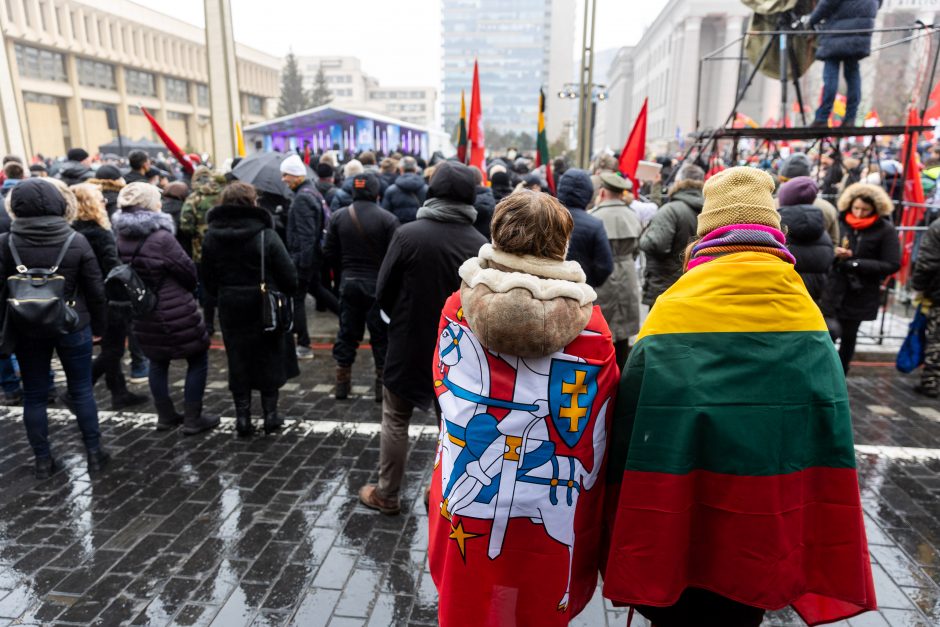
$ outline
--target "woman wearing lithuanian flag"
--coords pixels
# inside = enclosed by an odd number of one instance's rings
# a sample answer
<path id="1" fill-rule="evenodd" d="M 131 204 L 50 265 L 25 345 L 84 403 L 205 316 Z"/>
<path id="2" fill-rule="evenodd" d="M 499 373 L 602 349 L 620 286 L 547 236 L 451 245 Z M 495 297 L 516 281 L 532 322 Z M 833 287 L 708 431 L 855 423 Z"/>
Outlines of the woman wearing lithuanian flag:
<path id="1" fill-rule="evenodd" d="M 608 461 L 609 545 L 603 593 L 616 603 L 633 606 L 657 627 L 697 626 L 746 627 L 760 625 L 765 611 L 791 606 L 810 626 L 832 622 L 877 608 L 858 488 L 848 397 L 843 372 L 822 316 L 794 268 L 774 206 L 772 178 L 755 168 L 735 167 L 712 176 L 704 186 L 704 206 L 698 220 L 698 241 L 687 250 L 687 272 L 656 301 L 641 331 L 620 384 Z"/>

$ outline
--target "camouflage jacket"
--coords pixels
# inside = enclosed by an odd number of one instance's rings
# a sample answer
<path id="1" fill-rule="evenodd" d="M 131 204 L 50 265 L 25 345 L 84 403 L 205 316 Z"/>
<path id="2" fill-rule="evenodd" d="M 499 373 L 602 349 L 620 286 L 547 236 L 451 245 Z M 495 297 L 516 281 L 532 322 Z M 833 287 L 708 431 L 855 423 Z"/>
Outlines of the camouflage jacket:
<path id="1" fill-rule="evenodd" d="M 193 260 L 198 264 L 201 260 L 201 248 L 204 235 L 208 227 L 206 218 L 208 211 L 218 204 L 220 195 L 225 183 L 224 177 L 216 175 L 205 167 L 197 169 L 193 176 L 192 183 L 193 190 L 182 206 L 180 214 L 180 233 L 191 238 Z"/>

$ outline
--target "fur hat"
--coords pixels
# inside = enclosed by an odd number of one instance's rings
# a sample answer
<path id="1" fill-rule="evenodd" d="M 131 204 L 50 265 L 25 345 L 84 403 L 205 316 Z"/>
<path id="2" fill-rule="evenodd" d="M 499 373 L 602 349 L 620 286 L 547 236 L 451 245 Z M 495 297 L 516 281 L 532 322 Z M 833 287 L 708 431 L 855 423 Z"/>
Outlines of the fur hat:
<path id="1" fill-rule="evenodd" d="M 118 206 L 122 209 L 129 207 L 138 207 L 152 211 L 160 211 L 162 205 L 161 194 L 160 190 L 156 186 L 142 182 L 134 182 L 125 186 L 120 192 L 118 198 Z"/>
<path id="2" fill-rule="evenodd" d="M 733 167 L 720 172 L 712 176 L 703 187 L 704 205 L 698 219 L 697 235 L 703 236 L 720 227 L 735 224 L 758 224 L 780 229 L 780 218 L 772 195 L 775 187 L 772 177 L 759 169 L 748 167 Z"/>

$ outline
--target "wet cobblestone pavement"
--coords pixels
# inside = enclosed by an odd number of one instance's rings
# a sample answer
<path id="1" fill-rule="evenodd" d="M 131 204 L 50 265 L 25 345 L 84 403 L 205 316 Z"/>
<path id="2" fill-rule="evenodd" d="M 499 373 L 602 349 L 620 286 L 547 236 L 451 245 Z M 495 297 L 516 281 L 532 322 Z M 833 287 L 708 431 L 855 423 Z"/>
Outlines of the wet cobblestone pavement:
<path id="1" fill-rule="evenodd" d="M 303 374 L 283 391 L 281 407 L 289 425 L 281 434 L 244 441 L 234 437 L 232 419 L 210 434 L 187 437 L 178 432 L 154 432 L 153 407 L 143 406 L 138 413 L 102 412 L 103 440 L 114 456 L 113 465 L 99 476 L 89 477 L 74 420 L 62 410 L 52 411 L 51 438 L 55 452 L 68 469 L 41 483 L 33 479 L 30 452 L 21 426 L 19 408 L 0 409 L 0 624 L 113 625 L 239 625 L 368 626 L 436 624 L 436 592 L 426 568 L 426 518 L 419 493 L 430 472 L 436 441 L 434 418 L 418 412 L 413 423 L 402 516 L 386 517 L 357 505 L 358 486 L 375 479 L 380 412 L 371 395 L 371 358 L 364 350 L 354 371 L 354 398 L 340 403 L 331 398 L 332 361 L 322 348 L 314 361 L 302 363 Z M 859 366 L 850 378 L 862 491 L 880 611 L 843 622 L 841 626 L 927 626 L 940 624 L 940 403 L 915 397 L 908 389 L 913 381 L 887 369 Z M 231 417 L 222 351 L 212 351 L 206 409 Z M 612 608 L 599 597 L 571 624 L 582 626 L 626 625 L 626 612 Z M 768 617 L 766 625 L 802 625 L 786 610 Z M 182 368 L 173 366 L 174 396 L 182 395 Z M 100 408 L 111 407 L 102 384 L 98 389 Z"/>

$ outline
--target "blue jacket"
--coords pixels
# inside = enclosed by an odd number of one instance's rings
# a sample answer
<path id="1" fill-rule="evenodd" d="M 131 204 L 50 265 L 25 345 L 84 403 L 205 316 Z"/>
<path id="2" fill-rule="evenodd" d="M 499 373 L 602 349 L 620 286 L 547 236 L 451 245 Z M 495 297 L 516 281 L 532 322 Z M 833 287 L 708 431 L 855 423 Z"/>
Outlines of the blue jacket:
<path id="1" fill-rule="evenodd" d="M 574 228 L 571 235 L 567 258 L 578 262 L 584 271 L 589 285 L 595 287 L 601 285 L 613 271 L 613 261 L 609 241 L 602 221 L 586 212 L 585 208 L 591 201 L 594 191 L 590 175 L 587 171 L 578 169 L 568 169 L 558 182 L 557 193 L 558 200 L 568 208 L 574 221 Z"/>
<path id="2" fill-rule="evenodd" d="M 874 28 L 876 15 L 881 4 L 880 0 L 820 0 L 810 17 L 809 23 L 812 27 L 822 23 L 821 30 L 861 30 Z M 871 51 L 871 33 L 835 35 L 819 35 L 816 58 L 820 60 L 858 60 L 869 56 Z"/>
<path id="3" fill-rule="evenodd" d="M 382 198 L 382 207 L 395 215 L 402 224 L 416 220 L 417 209 L 424 204 L 428 187 L 421 175 L 414 173 L 405 173 L 398 177 L 393 184 L 389 186 Z"/>

